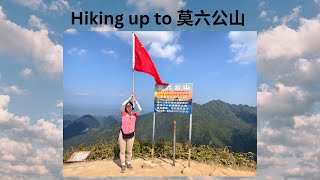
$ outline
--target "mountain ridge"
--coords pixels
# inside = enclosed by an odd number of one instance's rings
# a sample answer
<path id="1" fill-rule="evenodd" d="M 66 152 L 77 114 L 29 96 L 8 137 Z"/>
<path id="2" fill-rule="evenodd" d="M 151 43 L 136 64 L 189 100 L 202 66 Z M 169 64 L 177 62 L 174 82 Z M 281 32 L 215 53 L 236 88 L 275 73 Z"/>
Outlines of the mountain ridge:
<path id="1" fill-rule="evenodd" d="M 233 152 L 252 152 L 256 153 L 256 138 L 257 112 L 256 107 L 241 104 L 237 105 L 224 102 L 220 100 L 213 100 L 201 105 L 193 102 L 192 129 L 192 144 L 197 146 L 202 144 L 209 145 L 213 147 L 222 148 L 229 146 Z M 81 144 L 92 145 L 102 140 L 117 139 L 119 132 L 121 123 L 109 116 L 103 120 L 98 128 L 91 128 L 88 132 L 77 135 L 64 141 L 64 148 L 76 147 Z M 172 114 L 156 113 L 156 121 L 155 140 L 163 139 L 172 140 L 173 136 L 173 120 L 177 120 L 177 142 L 187 142 L 189 139 L 189 114 Z M 152 131 L 153 113 L 151 112 L 139 117 L 136 123 L 136 138 L 152 142 Z"/>

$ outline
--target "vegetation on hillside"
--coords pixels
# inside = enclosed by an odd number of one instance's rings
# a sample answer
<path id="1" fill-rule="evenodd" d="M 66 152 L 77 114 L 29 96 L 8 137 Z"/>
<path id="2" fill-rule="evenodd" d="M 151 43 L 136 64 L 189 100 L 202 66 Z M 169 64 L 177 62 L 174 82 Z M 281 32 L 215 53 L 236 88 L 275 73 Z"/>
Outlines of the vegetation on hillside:
<path id="1" fill-rule="evenodd" d="M 212 163 L 221 165 L 228 166 L 243 168 L 256 168 L 256 156 L 253 152 L 243 153 L 238 153 L 232 152 L 226 147 L 222 149 L 220 148 L 214 148 L 207 145 L 202 145 L 198 146 L 191 146 L 191 159 L 199 162 L 208 163 Z M 115 159 L 119 158 L 119 146 L 117 141 L 118 140 L 114 139 L 110 141 L 102 141 L 95 145 L 91 146 L 87 146 L 81 145 L 76 148 L 72 148 L 68 151 L 64 151 L 64 162 L 71 154 L 71 153 L 77 150 L 93 150 L 88 157 L 87 160 Z M 133 150 L 133 158 L 151 158 L 151 152 L 152 146 L 149 142 L 141 140 L 135 140 Z M 164 140 L 160 140 L 155 143 L 155 157 L 160 158 L 167 158 L 171 159 L 173 156 L 173 147 L 172 143 Z M 188 144 L 176 143 L 176 159 L 188 159 Z"/>
<path id="2" fill-rule="evenodd" d="M 206 145 L 212 148 L 218 148 L 222 149 L 227 146 L 234 152 L 245 153 L 250 152 L 257 153 L 257 137 L 256 133 L 257 127 L 257 118 L 256 107 L 252 107 L 245 105 L 239 105 L 229 104 L 219 100 L 215 100 L 202 105 L 194 103 L 193 108 L 192 139 L 192 146 L 199 147 L 202 145 Z M 95 126 L 91 126 L 87 132 L 82 131 L 88 127 L 84 126 L 83 128 L 81 123 L 76 124 L 76 121 L 68 127 L 64 128 L 64 150 L 70 150 L 71 147 L 77 147 L 81 144 L 88 146 L 99 144 L 101 139 L 108 141 L 118 138 L 120 127 L 120 123 L 114 118 L 110 117 L 106 117 L 101 123 L 99 127 Z M 172 141 L 173 135 L 173 120 L 177 120 L 177 142 L 183 143 L 189 141 L 189 115 L 183 114 L 170 114 L 158 113 L 156 116 L 156 122 L 155 139 L 157 143 L 161 139 L 168 141 Z M 136 137 L 137 139 L 151 143 L 152 131 L 153 113 L 149 113 L 140 116 L 136 123 Z M 83 123 L 94 118 L 90 116 L 90 118 L 80 118 L 78 119 L 84 119 Z"/>

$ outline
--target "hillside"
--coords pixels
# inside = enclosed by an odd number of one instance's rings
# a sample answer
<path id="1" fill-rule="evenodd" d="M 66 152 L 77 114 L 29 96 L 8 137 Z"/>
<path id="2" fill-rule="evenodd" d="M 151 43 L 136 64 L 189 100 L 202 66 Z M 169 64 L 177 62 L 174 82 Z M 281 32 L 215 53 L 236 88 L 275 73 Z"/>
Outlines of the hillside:
<path id="1" fill-rule="evenodd" d="M 67 126 L 63 128 L 63 140 L 77 136 L 90 130 L 94 128 L 100 128 L 100 124 L 93 116 L 89 115 L 85 115 L 77 119 L 72 122 Z M 70 120 L 63 120 L 67 122 Z"/>
<path id="2" fill-rule="evenodd" d="M 256 132 L 257 118 L 256 107 L 250 107 L 246 105 L 237 105 L 229 104 L 219 100 L 214 100 L 202 105 L 194 103 L 193 106 L 192 141 L 192 145 L 208 145 L 213 147 L 222 148 L 226 146 L 230 146 L 230 149 L 235 152 L 252 152 L 256 153 L 256 140 L 257 142 Z M 120 124 L 116 119 L 109 117 L 103 120 L 99 128 L 94 128 L 83 134 L 78 135 L 64 141 L 64 146 L 65 150 L 70 148 L 71 146 L 76 147 L 81 144 L 92 145 L 99 142 L 103 139 L 109 140 L 112 139 L 116 139 L 119 133 Z M 168 140 L 172 140 L 173 136 L 173 120 L 177 120 L 177 142 L 183 143 L 189 140 L 189 115 L 181 114 L 160 114 L 156 114 L 156 129 L 155 134 L 156 140 L 163 139 Z M 152 129 L 153 113 L 149 113 L 140 116 L 137 121 L 136 126 L 136 138 L 151 142 L 152 138 Z M 64 133 L 69 130 L 69 126 L 64 129 Z"/>

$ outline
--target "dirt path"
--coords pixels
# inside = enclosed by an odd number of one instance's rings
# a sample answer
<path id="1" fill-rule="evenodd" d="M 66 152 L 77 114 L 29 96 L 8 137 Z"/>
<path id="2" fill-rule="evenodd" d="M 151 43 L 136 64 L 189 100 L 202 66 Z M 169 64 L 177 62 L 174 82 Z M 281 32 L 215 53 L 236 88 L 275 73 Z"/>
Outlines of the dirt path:
<path id="1" fill-rule="evenodd" d="M 232 169 L 228 167 L 223 167 L 214 165 L 210 165 L 193 161 L 191 161 L 191 168 L 188 168 L 188 160 L 176 160 L 175 166 L 172 166 L 172 160 L 164 159 L 155 159 L 154 163 L 151 163 L 151 160 L 135 159 L 132 162 L 134 169 L 133 171 L 128 171 L 128 170 L 124 173 L 120 173 L 119 160 L 106 160 L 87 162 L 71 163 L 63 165 L 63 174 L 65 177 L 72 176 L 256 176 L 256 169 L 248 170 L 240 170 Z"/>

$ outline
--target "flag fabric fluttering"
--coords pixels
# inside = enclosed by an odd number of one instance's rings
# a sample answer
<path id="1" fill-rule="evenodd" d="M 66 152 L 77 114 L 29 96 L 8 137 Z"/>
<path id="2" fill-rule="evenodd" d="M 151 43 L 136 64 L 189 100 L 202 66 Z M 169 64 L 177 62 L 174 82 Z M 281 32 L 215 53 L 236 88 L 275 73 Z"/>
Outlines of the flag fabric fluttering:
<path id="1" fill-rule="evenodd" d="M 164 83 L 162 82 L 158 73 L 148 53 L 135 34 L 134 35 L 134 70 L 137 71 L 146 73 L 154 77 L 156 84 L 164 85 L 168 85 L 168 83 Z"/>

